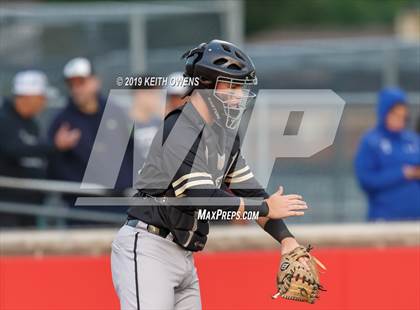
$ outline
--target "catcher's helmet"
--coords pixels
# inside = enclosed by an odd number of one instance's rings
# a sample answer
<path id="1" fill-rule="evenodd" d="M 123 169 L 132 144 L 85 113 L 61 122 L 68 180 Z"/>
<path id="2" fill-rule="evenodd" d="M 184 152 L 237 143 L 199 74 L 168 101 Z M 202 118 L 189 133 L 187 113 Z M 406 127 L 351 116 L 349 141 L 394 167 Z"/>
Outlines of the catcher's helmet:
<path id="1" fill-rule="evenodd" d="M 187 58 L 185 70 L 185 75 L 189 77 L 199 77 L 200 81 L 211 88 L 211 83 L 215 83 L 218 77 L 223 76 L 221 77 L 236 79 L 244 79 L 255 80 L 255 67 L 251 59 L 237 47 L 233 44 L 225 41 L 217 40 L 213 40 L 208 43 L 202 43 L 197 47 L 185 53 L 182 58 Z"/>
<path id="2" fill-rule="evenodd" d="M 229 103 L 225 96 L 219 91 L 217 91 L 217 82 L 229 83 L 233 89 L 233 85 L 256 85 L 257 81 L 254 64 L 250 58 L 234 44 L 220 40 L 213 40 L 208 43 L 202 43 L 197 47 L 186 52 L 182 57 L 186 59 L 185 71 L 184 75 L 191 78 L 199 78 L 199 82 L 198 86 L 192 87 L 186 95 L 190 95 L 195 88 L 204 89 L 214 89 L 213 96 L 224 104 L 214 104 L 211 97 L 207 97 L 206 101 L 216 116 L 216 121 L 225 120 L 225 126 L 229 128 L 236 128 L 246 106 L 247 99 L 255 96 L 252 92 L 247 96 L 242 96 L 240 103 L 235 106 Z"/>

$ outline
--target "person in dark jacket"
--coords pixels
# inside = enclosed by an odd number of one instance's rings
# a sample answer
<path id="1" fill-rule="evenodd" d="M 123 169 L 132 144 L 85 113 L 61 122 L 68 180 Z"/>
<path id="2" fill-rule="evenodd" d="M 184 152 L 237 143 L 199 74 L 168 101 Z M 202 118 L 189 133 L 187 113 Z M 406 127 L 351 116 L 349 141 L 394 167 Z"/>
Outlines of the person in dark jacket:
<path id="1" fill-rule="evenodd" d="M 378 107 L 377 111 L 378 117 L 377 125 L 362 137 L 355 159 L 355 167 L 356 175 L 361 187 L 367 195 L 369 205 L 368 220 L 413 220 L 420 219 L 420 138 L 418 134 L 406 128 L 408 112 L 406 95 L 402 90 L 395 88 L 386 88 L 379 93 Z"/>
<path id="2" fill-rule="evenodd" d="M 106 104 L 106 99 L 100 95 L 100 82 L 93 72 L 92 66 L 89 60 L 85 58 L 74 58 L 67 63 L 64 68 L 64 76 L 69 89 L 70 95 L 66 107 L 60 111 L 53 121 L 49 129 L 49 139 L 52 140 L 57 129 L 61 126 L 67 126 L 72 129 L 76 128 L 82 133 L 78 143 L 75 147 L 68 151 L 55 154 L 50 162 L 48 170 L 50 178 L 76 182 L 82 182 L 92 151 L 101 121 L 103 117 Z M 132 186 L 133 169 L 132 168 L 132 141 L 128 145 L 115 187 L 115 189 L 123 190 Z M 127 131 L 131 129 L 125 126 L 120 120 L 111 123 L 112 120 L 107 119 L 110 123 L 110 132 L 117 138 L 118 131 Z M 114 145 L 102 145 L 96 150 L 106 154 Z M 75 201 L 75 196 L 65 196 L 66 200 L 71 206 Z M 103 169 L 106 169 L 107 162 L 103 162 Z M 125 138 L 128 132 L 125 132 L 120 135 Z M 122 208 L 117 211 L 125 212 Z"/>
<path id="3" fill-rule="evenodd" d="M 44 73 L 34 70 L 26 70 L 15 75 L 13 86 L 13 99 L 4 99 L 0 114 L 0 175 L 9 177 L 39 179 L 45 178 L 45 167 L 47 158 L 56 151 L 69 149 L 77 143 L 79 136 L 78 131 L 72 131 L 65 128 L 59 128 L 51 143 L 47 143 L 41 138 L 38 125 L 34 118 L 44 109 L 46 101 L 47 78 Z M 4 189 L 0 189 L 0 201 L 40 204 L 43 199 L 43 194 L 35 192 L 11 189 Z M 34 219 L 27 217 L 1 214 L 0 226 L 13 226 L 34 225 Z"/>

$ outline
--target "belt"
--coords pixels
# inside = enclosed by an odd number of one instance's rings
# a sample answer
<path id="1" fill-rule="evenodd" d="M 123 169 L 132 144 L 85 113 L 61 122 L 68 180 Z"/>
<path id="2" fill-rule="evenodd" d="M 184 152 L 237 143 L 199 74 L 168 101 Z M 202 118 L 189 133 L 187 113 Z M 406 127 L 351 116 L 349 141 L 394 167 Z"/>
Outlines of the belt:
<path id="1" fill-rule="evenodd" d="M 131 227 L 135 227 L 144 229 L 146 230 L 150 233 L 160 236 L 160 237 L 165 238 L 170 234 L 169 230 L 165 228 L 161 228 L 150 224 L 148 224 L 136 219 L 129 219 L 131 220 L 127 220 L 125 224 Z"/>

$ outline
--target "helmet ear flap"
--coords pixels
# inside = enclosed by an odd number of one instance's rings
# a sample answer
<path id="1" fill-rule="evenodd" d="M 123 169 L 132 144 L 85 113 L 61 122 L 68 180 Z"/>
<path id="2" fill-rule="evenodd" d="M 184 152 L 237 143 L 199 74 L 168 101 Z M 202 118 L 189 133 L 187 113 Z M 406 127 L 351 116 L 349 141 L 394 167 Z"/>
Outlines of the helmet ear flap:
<path id="1" fill-rule="evenodd" d="M 198 53 L 185 57 L 187 58 L 185 68 L 184 77 L 188 77 L 190 78 L 194 77 L 194 74 L 195 64 L 199 59 L 202 56 Z M 191 94 L 195 88 L 196 87 L 190 86 L 188 91 L 181 97 L 184 98 L 191 95 Z"/>
<path id="2" fill-rule="evenodd" d="M 193 77 L 194 73 L 194 67 L 196 63 L 196 62 L 200 60 L 203 54 L 204 50 L 206 46 L 206 43 L 202 43 L 197 47 L 184 53 L 181 57 L 181 59 L 186 59 L 185 74 L 190 77 Z"/>
<path id="3" fill-rule="evenodd" d="M 194 71 L 194 66 L 197 59 L 199 55 L 197 54 L 196 54 L 187 58 L 185 69 L 185 74 L 190 77 L 193 77 Z"/>

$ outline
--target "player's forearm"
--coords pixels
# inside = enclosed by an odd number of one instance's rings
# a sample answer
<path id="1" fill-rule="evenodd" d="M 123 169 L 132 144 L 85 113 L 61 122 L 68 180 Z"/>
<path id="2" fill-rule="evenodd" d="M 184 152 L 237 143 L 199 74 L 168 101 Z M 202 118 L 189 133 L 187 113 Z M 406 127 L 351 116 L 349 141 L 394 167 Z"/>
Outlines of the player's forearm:
<path id="1" fill-rule="evenodd" d="M 229 188 L 235 195 L 240 197 L 259 198 L 263 198 L 265 199 L 269 197 L 269 195 L 265 190 L 261 188 L 256 187 L 254 188 L 239 189 L 237 188 Z"/>
<path id="2" fill-rule="evenodd" d="M 281 243 L 283 249 L 283 246 L 288 247 L 290 239 L 294 240 L 294 236 L 291 234 L 286 225 L 282 219 L 270 219 L 266 217 L 260 217 L 257 221 L 260 227 L 261 227 L 276 240 L 280 243 Z"/>

